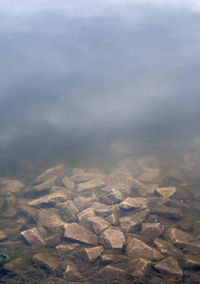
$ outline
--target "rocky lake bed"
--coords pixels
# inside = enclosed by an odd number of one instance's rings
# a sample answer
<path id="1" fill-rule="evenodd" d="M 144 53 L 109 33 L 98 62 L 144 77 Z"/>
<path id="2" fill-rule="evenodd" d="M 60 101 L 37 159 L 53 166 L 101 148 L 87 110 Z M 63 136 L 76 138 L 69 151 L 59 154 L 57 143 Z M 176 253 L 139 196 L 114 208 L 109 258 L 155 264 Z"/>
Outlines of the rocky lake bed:
<path id="1" fill-rule="evenodd" d="M 200 283 L 200 197 L 198 183 L 199 166 L 198 153 L 185 153 L 183 163 L 177 168 L 163 169 L 158 160 L 152 156 L 145 156 L 137 158 L 133 156 L 124 158 L 110 171 L 94 168 L 85 169 L 79 168 L 73 168 L 70 173 L 63 163 L 46 170 L 27 184 L 15 179 L 5 178 L 0 178 L 0 206 L 1 210 L 0 227 L 0 283 L 153 283 Z"/>

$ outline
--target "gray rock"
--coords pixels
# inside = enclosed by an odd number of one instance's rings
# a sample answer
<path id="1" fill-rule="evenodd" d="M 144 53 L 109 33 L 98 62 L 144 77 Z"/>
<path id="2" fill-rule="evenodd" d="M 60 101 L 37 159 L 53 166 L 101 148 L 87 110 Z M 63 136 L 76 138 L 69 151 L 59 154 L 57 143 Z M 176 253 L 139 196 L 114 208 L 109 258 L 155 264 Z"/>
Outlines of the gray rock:
<path id="1" fill-rule="evenodd" d="M 58 260 L 54 257 L 52 256 L 47 252 L 41 252 L 34 254 L 32 260 L 37 264 L 44 266 L 48 269 L 52 271 L 56 271 L 59 268 L 60 264 Z"/>
<path id="2" fill-rule="evenodd" d="M 100 256 L 103 252 L 104 250 L 102 246 L 97 246 L 99 247 L 90 248 L 86 248 L 82 250 L 81 251 L 81 257 L 82 257 L 84 261 L 89 262 L 93 262 L 100 257 Z"/>
<path id="3" fill-rule="evenodd" d="M 144 220 L 147 215 L 149 211 L 150 210 L 146 209 L 138 212 L 134 212 L 132 215 L 128 216 L 126 216 L 119 218 L 120 224 L 121 230 L 127 233 L 132 233 L 136 231 Z"/>
<path id="4" fill-rule="evenodd" d="M 40 209 L 38 213 L 38 222 L 39 224 L 47 229 L 53 233 L 56 233 L 63 229 L 63 226 L 65 223 L 57 213 L 54 212 L 56 212 L 55 210 L 45 209 Z"/>
<path id="5" fill-rule="evenodd" d="M 156 188 L 156 193 L 165 198 L 169 198 L 176 192 L 176 188 L 174 187 L 159 187 L 161 188 Z"/>
<path id="6" fill-rule="evenodd" d="M 146 274 L 152 262 L 144 258 L 137 258 L 133 260 L 130 260 L 128 264 L 130 268 L 129 269 L 129 274 L 134 277 L 137 278 L 143 278 Z"/>
<path id="7" fill-rule="evenodd" d="M 21 232 L 21 234 L 27 241 L 30 245 L 36 248 L 44 248 L 46 245 L 44 240 L 42 236 L 38 230 L 37 228 L 34 228 Z"/>
<path id="8" fill-rule="evenodd" d="M 78 216 L 79 223 L 83 226 L 89 229 L 91 229 L 91 224 L 88 220 L 89 217 L 93 217 L 96 216 L 94 211 L 93 208 L 88 208 L 84 210 L 79 213 Z"/>
<path id="9" fill-rule="evenodd" d="M 134 258 L 138 258 L 142 257 L 145 258 L 152 260 L 158 260 L 162 258 L 162 256 L 158 251 L 151 247 L 145 244 L 145 243 L 138 239 L 134 238 L 129 238 L 127 241 L 126 254 L 127 252 L 128 257 Z"/>
<path id="10" fill-rule="evenodd" d="M 89 207 L 93 204 L 94 201 L 93 198 L 88 197 L 88 198 L 80 196 L 79 196 L 75 198 L 74 197 L 73 203 L 74 201 L 75 206 L 81 211 Z"/>
<path id="11" fill-rule="evenodd" d="M 105 248 L 117 250 L 121 251 L 125 244 L 125 238 L 123 232 L 119 230 L 113 229 L 108 229 L 102 233 L 101 238 L 102 243 Z"/>
<path id="12" fill-rule="evenodd" d="M 113 213 L 113 211 L 114 209 L 105 204 L 98 202 L 94 202 L 92 205 L 92 207 L 94 211 L 96 214 L 97 215 L 104 217 L 106 217 Z"/>
<path id="13" fill-rule="evenodd" d="M 59 174 L 63 173 L 64 169 L 64 165 L 62 164 L 60 164 L 56 166 L 46 170 L 47 171 L 45 171 L 39 176 L 34 180 L 32 184 L 37 184 L 42 183 L 48 180 L 54 176 L 61 175 Z"/>
<path id="14" fill-rule="evenodd" d="M 178 264 L 176 260 L 171 257 L 167 257 L 169 258 L 164 259 L 154 266 L 161 274 L 173 276 L 180 277 L 182 277 L 183 273 Z"/>
<path id="15" fill-rule="evenodd" d="M 161 253 L 165 254 L 169 256 L 175 257 L 179 256 L 177 257 L 182 257 L 182 255 L 183 253 L 179 250 L 173 246 L 173 244 L 165 240 L 161 239 L 157 238 L 159 239 L 155 239 L 154 242 L 157 247 Z"/>
<path id="16" fill-rule="evenodd" d="M 117 253 L 113 254 L 109 253 L 110 254 L 106 253 L 103 253 L 100 257 L 100 259 L 101 263 L 106 264 L 114 263 L 114 264 L 126 262 L 127 261 L 127 257 L 121 254 L 115 254 Z"/>
<path id="17" fill-rule="evenodd" d="M 110 224 L 105 220 L 102 218 L 98 216 L 91 216 L 93 217 L 88 217 L 88 219 L 87 219 L 89 224 L 90 224 L 92 229 L 94 233 L 98 235 L 102 233 L 104 230 L 108 228 Z"/>
<path id="18" fill-rule="evenodd" d="M 56 192 L 49 194 L 39 198 L 33 200 L 29 202 L 28 201 L 28 205 L 32 207 L 39 208 L 43 206 L 49 205 L 53 205 L 58 202 L 63 202 L 67 200 L 67 198 L 66 193 L 62 192 Z"/>
<path id="19" fill-rule="evenodd" d="M 124 197 L 122 193 L 118 190 L 114 188 L 112 188 L 109 192 L 105 194 L 101 197 L 101 201 L 105 203 L 110 205 L 122 202 L 124 199 Z"/>
<path id="20" fill-rule="evenodd" d="M 119 219 L 117 215 L 118 214 L 113 213 L 107 217 L 106 220 L 107 221 L 112 225 L 114 226 L 118 226 L 119 224 Z"/>
<path id="21" fill-rule="evenodd" d="M 154 209 L 151 210 L 151 213 L 153 213 L 159 216 L 166 218 L 175 219 L 179 219 L 183 217 L 183 214 L 181 210 L 182 209 L 170 207 L 165 206 L 161 206 L 161 207 Z"/>
<path id="22" fill-rule="evenodd" d="M 64 237 L 72 240 L 77 241 L 88 244 L 93 245 L 97 245 L 97 239 L 96 235 L 86 229 L 80 225 L 76 223 L 66 223 L 64 226 L 65 231 L 64 236 Z"/>
<path id="23" fill-rule="evenodd" d="M 61 238 L 60 234 L 56 233 L 58 234 L 55 234 L 45 239 L 46 246 L 51 247 L 55 247 L 60 243 L 61 239 Z"/>
<path id="24" fill-rule="evenodd" d="M 159 223 L 148 223 L 146 222 L 142 224 L 142 228 L 141 230 L 142 234 L 146 235 L 147 236 L 149 237 L 147 238 L 154 239 L 162 235 L 164 229 L 162 225 Z"/>
<path id="25" fill-rule="evenodd" d="M 102 279 L 107 279 L 107 281 L 118 280 L 118 281 L 123 278 L 123 280 L 125 276 L 126 278 L 127 272 L 125 270 L 109 265 L 108 265 L 99 271 L 99 275 L 101 278 Z"/>
<path id="26" fill-rule="evenodd" d="M 65 253 L 70 252 L 80 246 L 80 244 L 78 243 L 69 243 L 67 244 L 60 244 L 56 246 L 56 250 L 59 252 L 63 252 Z"/>
<path id="27" fill-rule="evenodd" d="M 147 208 L 147 199 L 143 198 L 137 198 L 127 197 L 124 201 L 119 204 L 119 207 L 125 210 L 142 209 L 140 210 L 145 209 Z"/>
<path id="28" fill-rule="evenodd" d="M 64 278 L 68 280 L 81 280 L 83 278 L 78 269 L 76 265 L 75 264 L 70 262 L 71 263 L 68 263 L 65 271 L 63 275 Z"/>
<path id="29" fill-rule="evenodd" d="M 77 184 L 77 191 L 80 192 L 86 191 L 89 190 L 101 189 L 101 188 L 105 187 L 105 181 L 103 179 L 97 178 L 96 179 L 92 179 L 86 182 Z"/>
<path id="30" fill-rule="evenodd" d="M 66 188 L 70 190 L 74 189 L 75 187 L 75 186 L 74 182 L 70 179 L 66 177 L 65 176 L 62 180 L 62 183 L 65 187 Z"/>
<path id="31" fill-rule="evenodd" d="M 75 221 L 77 220 L 77 215 L 79 211 L 78 210 L 72 200 L 68 200 L 68 201 L 60 203 L 56 206 L 59 208 L 61 208 L 62 215 L 63 215 L 67 216 L 70 220 Z"/>

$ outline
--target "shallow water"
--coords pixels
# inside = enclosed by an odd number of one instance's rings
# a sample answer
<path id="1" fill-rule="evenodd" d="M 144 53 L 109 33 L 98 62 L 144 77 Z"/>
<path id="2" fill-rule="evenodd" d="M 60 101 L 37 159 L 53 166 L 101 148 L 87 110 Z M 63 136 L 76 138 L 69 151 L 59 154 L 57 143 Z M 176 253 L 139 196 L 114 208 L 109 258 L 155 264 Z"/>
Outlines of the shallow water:
<path id="1" fill-rule="evenodd" d="M 83 1 L 61 1 L 48 0 L 41 3 L 10 0 L 0 4 L 0 38 L 2 43 L 0 49 L 0 211 L 0 283 L 120 283 L 200 283 L 200 262 L 198 257 L 200 248 L 200 174 L 199 77 L 199 8 L 195 1 L 181 3 L 147 1 L 139 3 L 135 1 Z M 80 212 L 88 208 L 96 209 L 95 213 L 109 223 L 109 227 L 121 232 L 124 236 L 124 244 L 116 250 L 103 242 L 103 231 L 99 231 L 80 218 Z M 97 243 L 92 245 L 66 236 L 64 224 L 48 226 L 51 214 L 66 224 L 75 222 L 99 237 Z M 130 239 L 139 239 L 163 255 L 159 260 L 143 252 L 137 257 L 129 252 Z M 104 252 L 92 263 L 85 261 L 82 250 L 98 245 L 103 246 Z M 127 197 L 144 199 L 149 205 L 126 209 L 119 206 Z M 34 242 L 38 235 L 30 242 L 20 233 L 36 227 L 42 247 Z M 185 242 L 169 237 L 169 231 L 176 227 L 189 240 Z M 166 201 L 156 189 L 162 187 L 175 187 L 175 191 Z M 146 268 L 139 274 L 135 259 L 150 260 Z M 37 253 L 45 253 L 45 258 L 59 264 L 56 268 L 36 258 Z M 106 200 L 114 188 L 119 193 L 120 199 Z M 174 260 L 163 270 L 158 268 L 169 256 Z M 158 224 L 160 233 L 155 229 L 145 231 L 144 226 Z M 63 250 L 57 247 L 61 244 L 67 246 L 76 244 L 76 248 Z M 98 211 L 96 202 L 103 203 L 105 212 Z M 58 169 L 37 178 L 46 171 L 59 165 Z M 49 194 L 63 193 L 49 202 Z M 140 221 L 134 216 L 144 213 L 148 211 Z M 44 185 L 52 176 L 57 176 L 54 181 Z M 82 201 L 76 197 L 88 198 L 85 206 Z M 35 199 L 43 197 L 35 206 Z M 65 271 L 70 266 L 73 272 Z M 175 272 L 170 269 L 177 265 Z"/>

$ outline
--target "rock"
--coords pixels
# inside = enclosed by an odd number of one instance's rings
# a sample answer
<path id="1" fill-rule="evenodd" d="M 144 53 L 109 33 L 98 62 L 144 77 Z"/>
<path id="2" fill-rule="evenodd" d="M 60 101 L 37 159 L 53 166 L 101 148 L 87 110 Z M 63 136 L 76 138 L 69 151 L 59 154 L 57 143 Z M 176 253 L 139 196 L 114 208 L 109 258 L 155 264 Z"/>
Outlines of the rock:
<path id="1" fill-rule="evenodd" d="M 146 222 L 142 224 L 142 228 L 141 233 L 147 236 L 149 237 L 147 238 L 154 239 L 162 235 L 164 227 L 163 229 L 163 226 L 159 223 L 148 223 Z"/>
<path id="2" fill-rule="evenodd" d="M 45 171 L 39 176 L 34 180 L 32 184 L 37 184 L 42 183 L 48 180 L 54 176 L 60 175 L 64 170 L 64 165 L 62 164 L 60 164 L 52 168 L 48 169 Z"/>
<path id="3" fill-rule="evenodd" d="M 169 199 L 161 197 L 153 197 L 151 198 L 147 198 L 147 207 L 151 210 L 158 208 L 159 208 L 167 203 Z"/>
<path id="4" fill-rule="evenodd" d="M 46 245 L 44 240 L 42 236 L 38 230 L 37 228 L 34 228 L 21 232 L 21 234 L 26 240 L 30 245 L 36 248 L 44 248 Z"/>
<path id="5" fill-rule="evenodd" d="M 165 206 L 162 206 L 156 209 L 152 209 L 151 212 L 152 213 L 165 218 L 178 219 L 182 218 L 183 216 L 183 215 L 182 211 L 178 208 L 169 207 Z"/>
<path id="6" fill-rule="evenodd" d="M 99 235 L 100 234 L 106 229 L 108 228 L 110 224 L 105 220 L 102 218 L 98 216 L 92 216 L 87 218 L 88 222 L 91 226 L 91 227 L 95 234 Z"/>
<path id="7" fill-rule="evenodd" d="M 106 218 L 106 222 L 107 220 L 111 225 L 116 226 L 120 225 L 119 224 L 119 219 L 117 215 L 117 214 L 114 213 L 110 215 Z"/>
<path id="8" fill-rule="evenodd" d="M 165 233 L 165 237 L 168 239 L 172 240 L 174 243 L 174 244 L 186 246 L 195 250 L 198 250 L 199 252 L 200 246 L 200 241 L 198 240 L 192 235 L 176 228 L 169 228 Z"/>
<path id="9" fill-rule="evenodd" d="M 90 217 L 96 216 L 94 211 L 93 208 L 88 208 L 84 210 L 79 213 L 78 216 L 79 223 L 83 226 L 89 229 L 91 228 L 91 225 L 89 221 L 88 220 L 89 216 Z"/>
<path id="10" fill-rule="evenodd" d="M 83 278 L 78 269 L 76 265 L 70 262 L 71 263 L 68 263 L 65 271 L 63 275 L 64 278 L 68 280 L 81 280 Z"/>
<path id="11" fill-rule="evenodd" d="M 126 216 L 119 218 L 120 224 L 121 230 L 127 233 L 132 233 L 136 231 L 144 220 L 149 211 L 147 208 L 146 210 L 142 210 L 138 212 L 136 212 L 130 216 Z"/>
<path id="12" fill-rule="evenodd" d="M 71 190 L 75 188 L 75 186 L 74 182 L 70 179 L 66 177 L 65 176 L 62 180 L 62 183 L 65 187 L 66 188 Z"/>
<path id="13" fill-rule="evenodd" d="M 111 191 L 101 197 L 101 200 L 105 203 L 110 205 L 113 204 L 119 203 L 123 201 L 124 199 L 124 197 L 122 193 L 118 190 L 114 188 L 110 190 Z"/>
<path id="14" fill-rule="evenodd" d="M 138 189 L 138 193 L 140 197 L 150 197 L 154 195 L 155 191 L 155 190 L 158 186 L 157 184 L 153 184 L 149 183 L 147 184 L 143 184 L 143 186 L 142 186 Z"/>
<path id="15" fill-rule="evenodd" d="M 130 275 L 136 278 L 143 278 L 146 274 L 152 262 L 144 258 L 137 258 L 135 259 L 130 261 L 128 264 L 130 268 L 129 270 Z"/>
<path id="16" fill-rule="evenodd" d="M 52 176 L 52 177 L 42 183 L 38 185 L 34 186 L 33 190 L 34 188 L 34 192 L 35 191 L 39 192 L 49 190 L 55 185 L 55 182 L 57 178 L 57 176 Z"/>
<path id="17" fill-rule="evenodd" d="M 2 217 L 9 218 L 15 218 L 18 213 L 17 202 L 16 197 L 13 195 L 9 196 L 8 196 L 5 198 L 6 210 L 3 211 L 1 215 Z"/>
<path id="18" fill-rule="evenodd" d="M 159 168 L 159 164 L 157 159 L 155 157 L 151 156 L 146 156 L 139 158 L 137 162 L 137 163 L 140 167 L 141 169 L 146 170 L 144 169 L 155 168 Z"/>
<path id="19" fill-rule="evenodd" d="M 169 258 L 164 259 L 154 266 L 161 274 L 173 276 L 180 277 L 184 276 L 183 275 L 183 273 L 178 264 L 176 260 L 171 257 L 167 257 Z"/>
<path id="20" fill-rule="evenodd" d="M 55 247 L 60 243 L 61 239 L 61 238 L 60 234 L 56 233 L 58 234 L 55 234 L 45 239 L 45 242 L 48 247 Z"/>
<path id="21" fill-rule="evenodd" d="M 133 258 L 139 258 L 141 257 L 152 260 L 158 260 L 162 258 L 162 256 L 158 251 L 151 247 L 145 244 L 145 243 L 138 239 L 134 238 L 129 238 L 127 241 L 126 254 L 127 252 L 128 257 Z"/>
<path id="22" fill-rule="evenodd" d="M 52 193 L 57 192 L 62 192 L 66 193 L 66 188 L 62 186 L 56 186 L 56 185 L 52 187 L 51 190 Z"/>
<path id="23" fill-rule="evenodd" d="M 1 194 L 6 194 L 6 195 L 14 193 L 18 193 L 25 187 L 24 184 L 17 180 L 5 178 L 0 178 L 1 192 Z"/>
<path id="24" fill-rule="evenodd" d="M 139 176 L 138 177 L 137 179 L 141 182 L 146 183 L 160 183 L 160 169 L 154 168 L 146 168 L 144 172 Z"/>
<path id="25" fill-rule="evenodd" d="M 27 272 L 27 270 L 28 266 L 23 258 L 18 258 L 16 259 L 11 261 L 5 264 L 3 268 L 8 271 L 12 273 L 14 273 L 18 275 L 20 275 L 25 272 Z"/>
<path id="26" fill-rule="evenodd" d="M 70 243 L 68 244 L 60 244 L 56 246 L 56 250 L 60 252 L 64 252 L 65 253 L 70 252 L 80 246 L 80 244 L 78 243 Z"/>
<path id="27" fill-rule="evenodd" d="M 67 216 L 70 220 L 75 221 L 77 220 L 78 209 L 77 209 L 72 200 L 67 200 L 69 201 L 59 203 L 57 206 L 57 207 L 61 209 L 62 215 Z"/>
<path id="28" fill-rule="evenodd" d="M 60 264 L 56 258 L 52 256 L 47 252 L 40 252 L 35 254 L 34 253 L 32 260 L 36 263 L 40 265 L 45 266 L 45 268 L 46 268 L 52 271 L 56 271 L 59 268 Z"/>
<path id="29" fill-rule="evenodd" d="M 50 194 L 49 194 L 39 198 L 33 200 L 29 202 L 28 201 L 28 205 L 32 207 L 39 208 L 43 206 L 49 205 L 53 205 L 58 202 L 62 202 L 66 201 L 67 197 L 66 198 L 66 193 L 62 192 L 55 192 Z"/>
<path id="30" fill-rule="evenodd" d="M 80 225 L 76 223 L 66 223 L 64 226 L 65 231 L 64 236 L 64 237 L 72 240 L 77 241 L 88 244 L 93 245 L 97 245 L 97 239 L 96 235 L 86 229 Z"/>
<path id="31" fill-rule="evenodd" d="M 123 262 L 126 262 L 127 261 L 127 257 L 121 254 L 111 254 L 103 253 L 100 257 L 100 259 L 101 263 L 106 264 L 115 263 L 115 264 Z"/>
<path id="32" fill-rule="evenodd" d="M 3 240 L 7 239 L 7 235 L 2 231 L 0 231 L 0 241 L 5 241 Z"/>
<path id="33" fill-rule="evenodd" d="M 72 173 L 72 175 L 80 175 L 85 174 L 85 171 L 83 169 L 79 168 L 73 168 Z"/>
<path id="34" fill-rule="evenodd" d="M 75 198 L 74 199 L 73 201 L 75 205 L 80 211 L 85 209 L 89 207 L 93 204 L 94 200 L 92 198 L 88 197 L 88 198 L 80 196 L 79 196 Z"/>
<path id="35" fill-rule="evenodd" d="M 92 180 L 101 178 L 105 178 L 104 177 L 102 174 L 94 173 L 81 173 L 83 174 L 78 174 L 71 177 L 71 179 L 74 183 L 78 184 L 79 183 L 85 183 Z"/>
<path id="36" fill-rule="evenodd" d="M 97 215 L 104 217 L 106 217 L 113 213 L 113 209 L 115 208 L 112 208 L 109 206 L 99 202 L 94 202 L 92 205 L 92 207 L 94 211 L 96 214 Z"/>
<path id="37" fill-rule="evenodd" d="M 169 198 L 176 192 L 176 188 L 174 187 L 163 187 L 159 188 L 156 188 L 156 193 L 165 198 Z"/>
<path id="38" fill-rule="evenodd" d="M 66 223 L 60 218 L 60 216 L 55 213 L 54 214 L 55 210 L 45 209 L 40 209 L 38 213 L 38 222 L 39 224 L 47 229 L 53 233 L 56 233 L 63 229 L 63 225 Z"/>
<path id="39" fill-rule="evenodd" d="M 147 200 L 144 198 L 137 198 L 127 197 L 124 201 L 119 204 L 119 207 L 125 210 L 142 209 L 140 210 L 145 209 L 147 208 Z"/>
<path id="40" fill-rule="evenodd" d="M 100 274 L 101 279 L 106 279 L 107 281 L 116 280 L 124 279 L 125 276 L 126 278 L 127 272 L 122 269 L 114 267 L 115 266 L 108 265 L 99 271 L 99 276 Z M 113 283 L 112 281 L 111 283 Z"/>
<path id="41" fill-rule="evenodd" d="M 101 238 L 102 243 L 105 248 L 117 250 L 122 250 L 125 244 L 125 238 L 123 232 L 119 230 L 112 229 L 108 229 L 102 233 Z"/>
<path id="42" fill-rule="evenodd" d="M 93 179 L 87 182 L 77 184 L 77 191 L 80 192 L 88 190 L 102 189 L 101 188 L 105 187 L 105 183 L 103 179 L 97 178 L 95 179 Z"/>
<path id="43" fill-rule="evenodd" d="M 157 238 L 159 239 L 155 239 L 154 242 L 157 247 L 161 253 L 174 257 L 178 257 L 176 256 L 182 257 L 182 252 L 176 248 L 169 242 L 166 241 L 162 239 Z"/>
<path id="44" fill-rule="evenodd" d="M 97 246 L 99 247 L 90 248 L 86 248 L 82 250 L 81 251 L 81 257 L 82 257 L 84 261 L 93 263 L 97 258 L 99 258 L 101 254 L 102 254 L 104 250 L 102 246 Z"/>
<path id="45" fill-rule="evenodd" d="M 186 255 L 184 258 L 185 265 L 187 269 L 192 269 L 196 270 L 198 269 L 199 271 L 200 267 L 200 258 L 195 256 L 190 255 Z"/>

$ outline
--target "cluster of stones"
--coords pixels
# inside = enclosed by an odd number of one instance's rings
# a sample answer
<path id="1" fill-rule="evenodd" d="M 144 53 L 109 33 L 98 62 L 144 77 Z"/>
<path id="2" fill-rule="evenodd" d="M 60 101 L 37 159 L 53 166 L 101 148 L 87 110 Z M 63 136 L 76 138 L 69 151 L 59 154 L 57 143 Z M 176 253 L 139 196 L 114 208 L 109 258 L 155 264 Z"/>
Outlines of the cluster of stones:
<path id="1" fill-rule="evenodd" d="M 15 218 L 17 231 L 15 240 L 9 240 L 9 231 L 0 231 L 0 248 L 20 247 L 25 245 L 30 246 L 35 250 L 32 259 L 33 266 L 42 266 L 55 274 L 59 272 L 63 279 L 70 281 L 83 281 L 91 278 L 90 270 L 96 263 L 95 279 L 110 279 L 110 281 L 118 281 L 128 279 L 144 281 L 147 277 L 150 284 L 152 274 L 152 282 L 167 277 L 180 280 L 183 276 L 183 270 L 187 267 L 193 268 L 200 267 L 200 262 L 196 256 L 200 251 L 200 242 L 195 236 L 180 229 L 180 225 L 184 219 L 184 211 L 188 207 L 182 202 L 176 201 L 173 197 L 176 193 L 176 187 L 164 184 L 160 168 L 156 159 L 152 157 L 144 157 L 139 159 L 129 158 L 121 161 L 118 167 L 110 173 L 106 173 L 98 169 L 91 169 L 86 172 L 82 169 L 75 168 L 70 178 L 63 164 L 47 170 L 34 180 L 27 188 L 19 181 L 0 178 L 1 192 L 7 194 L 2 203 L 2 208 L 6 208 L 2 214 L 5 218 Z M 22 258 L 18 258 L 4 265 L 4 269 L 17 273 L 21 272 Z M 81 261 L 87 268 L 87 272 L 82 270 L 79 265 Z M 184 259 L 184 265 L 179 263 L 179 259 Z M 183 249 L 187 257 L 183 257 Z"/>

